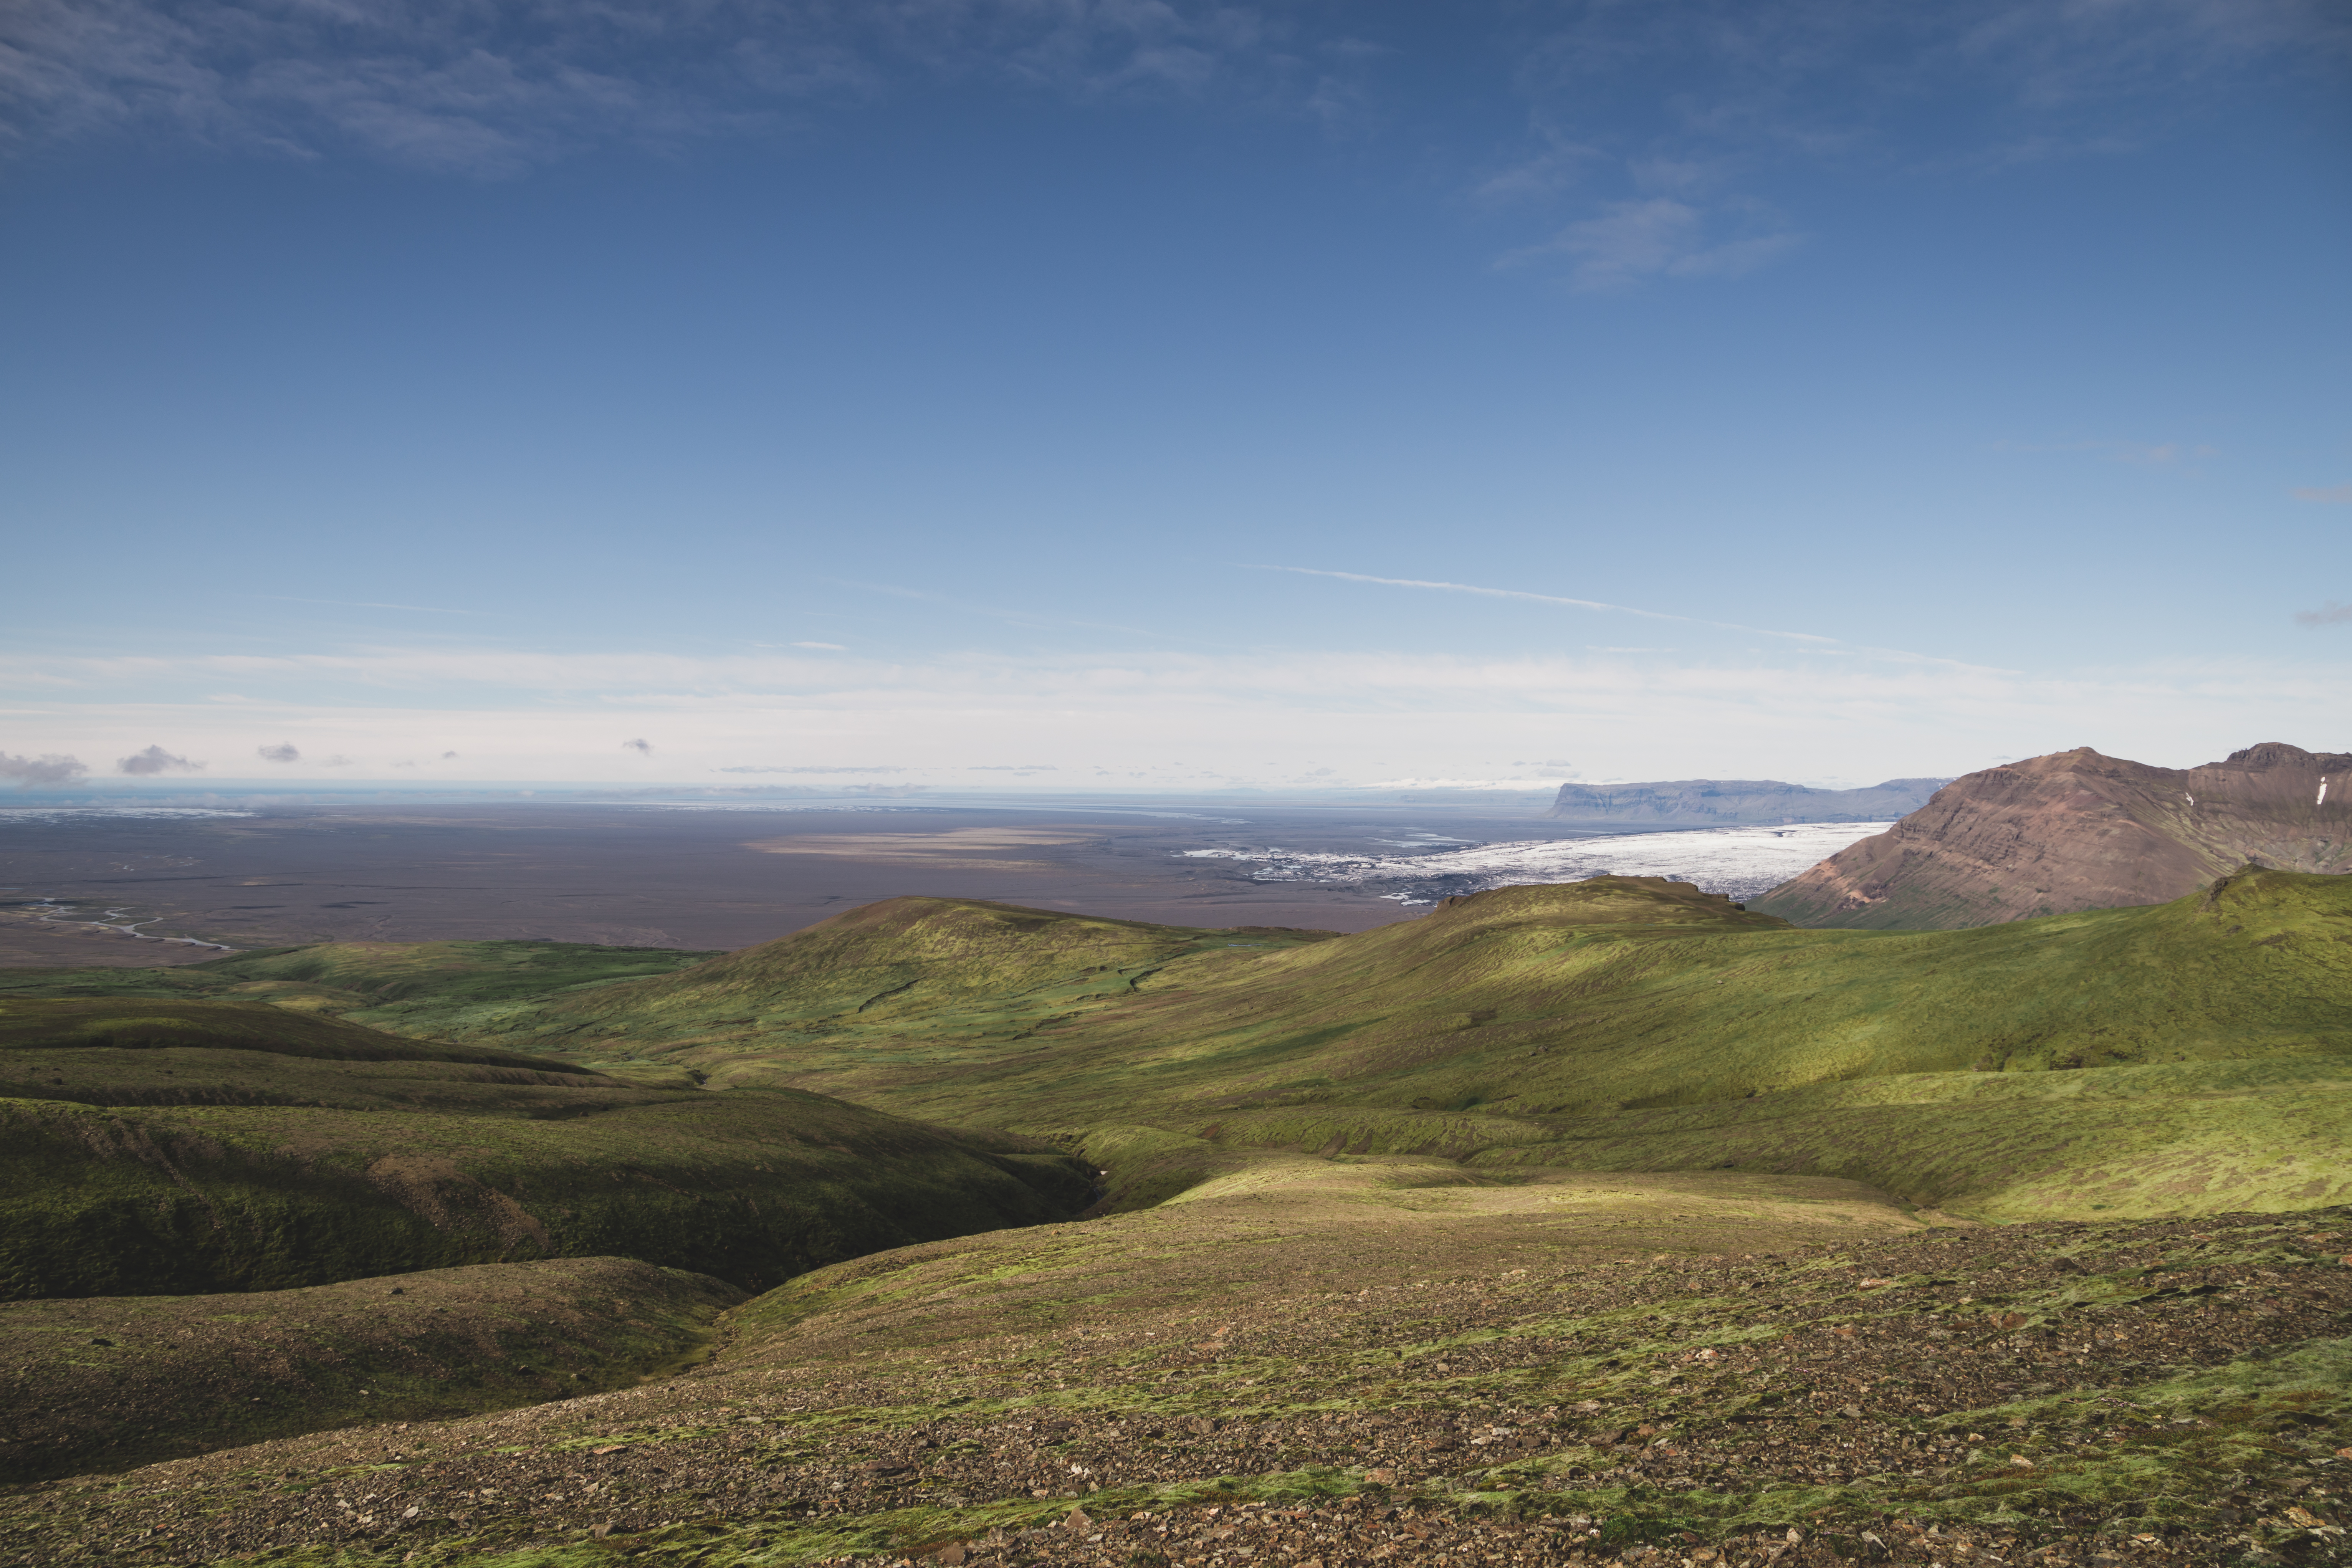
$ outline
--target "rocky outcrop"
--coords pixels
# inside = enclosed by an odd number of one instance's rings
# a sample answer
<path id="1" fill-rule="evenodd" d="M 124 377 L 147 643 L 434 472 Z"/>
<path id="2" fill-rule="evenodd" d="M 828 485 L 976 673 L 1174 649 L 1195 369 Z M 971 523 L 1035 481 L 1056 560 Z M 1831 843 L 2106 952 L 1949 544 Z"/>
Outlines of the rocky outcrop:
<path id="1" fill-rule="evenodd" d="M 1892 819 L 1919 808 L 1948 778 L 1894 779 L 1868 788 L 1847 790 L 1817 789 L 1777 781 L 1737 780 L 1685 780 L 1601 785 L 1563 784 L 1549 816 L 1578 825 L 1619 831 L 1752 825 Z"/>
<path id="2" fill-rule="evenodd" d="M 1951 783 L 1887 832 L 1863 839 L 1749 905 L 1801 925 L 1891 929 L 1952 929 L 2082 910 L 2168 901 L 2245 862 L 2308 873 L 2352 871 L 2352 753 L 2317 753 L 2272 742 L 2233 753 L 2223 761 L 2183 771 L 2155 767 L 2079 748 L 1971 774 Z"/>

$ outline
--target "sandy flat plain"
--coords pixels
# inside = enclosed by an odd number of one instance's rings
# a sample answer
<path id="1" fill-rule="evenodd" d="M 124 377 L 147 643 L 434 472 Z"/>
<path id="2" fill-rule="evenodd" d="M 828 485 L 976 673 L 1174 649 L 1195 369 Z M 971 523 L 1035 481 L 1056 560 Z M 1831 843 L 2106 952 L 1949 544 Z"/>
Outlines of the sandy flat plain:
<path id="1" fill-rule="evenodd" d="M 1254 883 L 1247 863 L 1188 857 L 1182 851 L 1275 841 L 1311 851 L 1395 854 L 1398 844 L 1442 835 L 1449 842 L 1568 836 L 1517 805 L 1485 816 L 1444 806 L 1224 808 L 1180 804 L 1165 814 L 927 807 L 782 811 L 522 804 L 263 806 L 248 816 L 19 818 L 0 823 L 0 965 L 149 964 L 203 961 L 220 950 L 155 939 L 196 939 L 239 950 L 315 942 L 523 939 L 705 949 L 736 948 L 771 940 L 856 905 L 905 893 L 967 897 L 1188 926 L 1280 925 L 1355 931 L 1420 913 L 1363 889 Z"/>

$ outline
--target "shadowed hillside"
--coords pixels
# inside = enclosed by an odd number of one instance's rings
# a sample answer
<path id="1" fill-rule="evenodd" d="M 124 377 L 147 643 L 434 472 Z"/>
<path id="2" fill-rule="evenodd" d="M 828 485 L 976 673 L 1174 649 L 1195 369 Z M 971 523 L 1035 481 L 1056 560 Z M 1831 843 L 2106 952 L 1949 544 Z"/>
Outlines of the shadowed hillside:
<path id="1" fill-rule="evenodd" d="M 2176 771 L 2106 757 L 2085 747 L 1974 773 L 1951 784 L 1885 833 L 1864 839 L 1754 901 L 1754 907 L 1806 925 L 1890 930 L 1955 929 L 2074 910 L 2167 902 L 2245 862 L 2284 869 L 2333 874 L 2352 868 L 2352 754 L 2316 754 L 2273 742 L 2198 768 Z"/>
<path id="2" fill-rule="evenodd" d="M 949 1131 L 786 1088 L 728 1094 L 636 1085 L 558 1061 L 493 1049 L 434 1047 L 338 1020 L 241 1003 L 13 998 L 0 1008 L 0 1298 L 274 1289 L 408 1269 L 561 1256 L 616 1255 L 695 1270 L 756 1289 L 823 1262 L 916 1240 L 1063 1217 L 1091 1200 L 1091 1168 L 1021 1139 Z"/>
<path id="3" fill-rule="evenodd" d="M 173 998 L 254 1001 L 293 1011 L 367 1012 L 371 1022 L 392 1026 L 413 1013 L 430 1018 L 471 1016 L 521 998 L 535 1001 L 591 986 L 672 972 L 720 955 L 711 952 L 657 948 L 610 947 L 535 941 L 335 942 L 247 952 L 198 963 L 163 968 L 0 968 L 0 999 L 11 995 Z"/>
<path id="4" fill-rule="evenodd" d="M 0 1417 L 0 1481 L 113 1469 L 306 1433 L 370 1423 L 438 1420 L 626 1387 L 705 1354 L 712 1319 L 744 1295 L 719 1279 L 618 1258 L 476 1265 L 286 1290 L 199 1296 L 138 1296 L 0 1302 L 0 1356 L 20 1368 L 10 1414 Z"/>

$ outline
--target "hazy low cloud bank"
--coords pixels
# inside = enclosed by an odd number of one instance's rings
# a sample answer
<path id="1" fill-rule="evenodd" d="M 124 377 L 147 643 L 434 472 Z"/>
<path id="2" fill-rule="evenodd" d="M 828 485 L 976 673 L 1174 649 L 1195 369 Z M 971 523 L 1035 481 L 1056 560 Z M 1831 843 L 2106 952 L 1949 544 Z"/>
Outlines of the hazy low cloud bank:
<path id="1" fill-rule="evenodd" d="M 15 780 L 21 787 L 70 784 L 87 775 L 90 770 L 75 756 L 53 752 L 34 756 L 17 756 L 0 750 L 0 778 Z M 161 746 L 153 744 L 118 760 L 115 767 L 120 773 L 136 777 L 200 771 L 207 764 L 170 752 Z"/>
<path id="2" fill-rule="evenodd" d="M 126 772 L 164 773 L 196 765 L 147 739 L 163 733 L 199 754 L 248 756 L 289 731 L 306 735 L 305 769 L 354 757 L 353 777 L 413 758 L 441 757 L 438 779 L 688 781 L 768 776 L 831 784 L 887 778 L 942 787 L 1010 784 L 1025 774 L 1082 788 L 1365 787 L 1410 780 L 1556 784 L 1568 769 L 1513 759 L 1572 758 L 1584 779 L 1769 777 L 1843 787 L 1894 776 L 1958 775 L 2011 757 L 2082 746 L 2167 765 L 2192 765 L 2268 738 L 2333 751 L 2352 741 L 2337 728 L 2352 652 L 2331 630 L 2293 663 L 2215 657 L 2103 669 L 2016 671 L 1792 647 L 1768 662 L 1602 656 L 1482 658 L 1369 650 L 1222 656 L 1176 653 L 1020 657 L 969 653 L 926 662 L 785 654 L 704 658 L 629 650 L 572 654 L 436 647 L 282 657 L 8 657 L 0 668 L 20 689 L 74 693 L 74 700 L 17 705 L 0 777 L 57 784 L 79 776 L 75 755 L 122 756 Z M 209 699 L 231 675 L 245 700 L 232 708 Z M 621 723 L 651 752 L 615 746 Z"/>
<path id="3" fill-rule="evenodd" d="M 743 774 L 842 774 L 894 773 L 908 771 L 903 767 L 883 766 L 793 765 L 790 766 L 731 765 L 716 768 L 717 772 Z"/>

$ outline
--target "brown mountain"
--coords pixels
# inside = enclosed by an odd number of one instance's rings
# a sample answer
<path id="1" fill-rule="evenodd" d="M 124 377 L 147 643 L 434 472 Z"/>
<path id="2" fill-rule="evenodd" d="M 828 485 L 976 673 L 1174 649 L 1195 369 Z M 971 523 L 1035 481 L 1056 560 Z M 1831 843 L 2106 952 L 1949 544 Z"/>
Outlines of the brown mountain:
<path id="1" fill-rule="evenodd" d="M 1806 926 L 1950 930 L 2086 909 L 2168 902 L 2250 860 L 2274 868 L 2311 872 L 2352 872 L 2352 754 L 2318 753 L 2273 742 L 2237 752 L 2223 761 L 2183 771 L 2155 767 L 2079 748 L 1968 775 L 1948 784 L 1888 831 L 1859 841 L 1748 905 Z"/>
<path id="2" fill-rule="evenodd" d="M 1563 784 L 1549 816 L 1583 826 L 1615 831 L 1648 831 L 1675 827 L 1698 828 L 1738 825 L 1891 819 L 1918 808 L 1947 778 L 1893 779 L 1874 786 L 1849 790 L 1817 789 L 1778 781 L 1739 780 L 1684 780 L 1601 785 Z"/>

